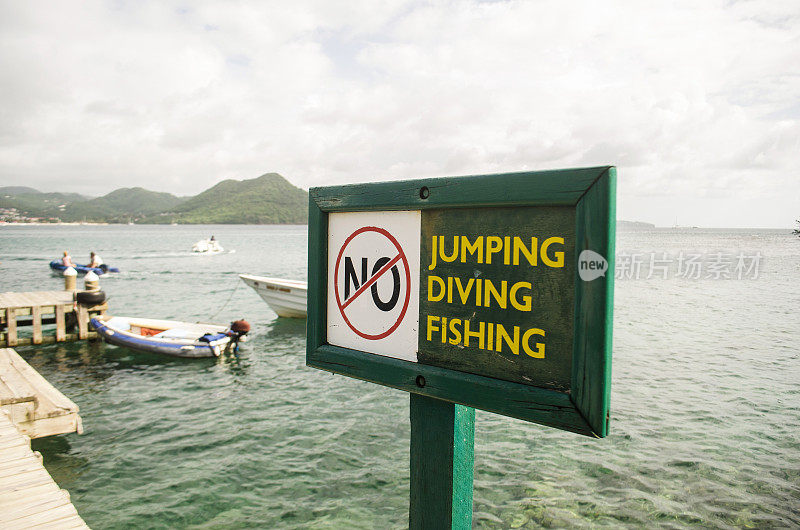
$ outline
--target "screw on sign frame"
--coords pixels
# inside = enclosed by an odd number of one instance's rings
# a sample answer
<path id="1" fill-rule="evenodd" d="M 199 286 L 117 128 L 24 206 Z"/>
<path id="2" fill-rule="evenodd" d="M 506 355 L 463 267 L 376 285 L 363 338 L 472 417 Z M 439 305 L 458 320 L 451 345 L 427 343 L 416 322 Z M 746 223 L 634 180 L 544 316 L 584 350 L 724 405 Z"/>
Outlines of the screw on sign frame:
<path id="1" fill-rule="evenodd" d="M 349 236 L 342 245 L 337 257 L 334 270 L 334 278 L 336 302 L 343 319 L 354 332 L 361 337 L 370 340 L 380 340 L 394 332 L 403 320 L 409 305 L 410 297 L 410 267 L 404 252 L 400 244 L 387 230 L 372 226 L 367 226 L 358 229 Z M 368 334 L 361 331 L 354 326 L 345 314 L 345 308 L 359 296 L 378 281 L 381 276 L 394 267 L 398 261 L 401 261 L 405 269 L 406 285 L 406 293 L 402 309 L 397 319 L 390 328 L 380 334 Z M 366 281 L 343 303 L 340 296 L 338 279 L 340 262 L 345 249 L 350 242 L 358 235 L 367 232 L 374 232 L 384 236 L 392 243 L 399 253 L 376 272 Z"/>

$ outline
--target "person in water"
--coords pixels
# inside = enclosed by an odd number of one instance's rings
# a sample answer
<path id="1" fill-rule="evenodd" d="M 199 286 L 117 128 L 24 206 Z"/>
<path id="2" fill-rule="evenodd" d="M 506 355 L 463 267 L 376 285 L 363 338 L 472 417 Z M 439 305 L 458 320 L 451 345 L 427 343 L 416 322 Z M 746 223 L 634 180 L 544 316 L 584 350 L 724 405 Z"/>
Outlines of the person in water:
<path id="1" fill-rule="evenodd" d="M 216 241 L 215 237 L 213 234 L 210 238 L 210 241 Z"/>
<path id="2" fill-rule="evenodd" d="M 97 268 L 102 266 L 104 263 L 102 259 L 99 255 L 92 251 L 91 253 L 90 251 L 90 260 L 89 267 L 93 268 Z"/>
<path id="3" fill-rule="evenodd" d="M 61 260 L 61 264 L 66 267 L 74 267 L 75 265 L 70 256 L 67 250 L 63 251 L 63 256 Z"/>

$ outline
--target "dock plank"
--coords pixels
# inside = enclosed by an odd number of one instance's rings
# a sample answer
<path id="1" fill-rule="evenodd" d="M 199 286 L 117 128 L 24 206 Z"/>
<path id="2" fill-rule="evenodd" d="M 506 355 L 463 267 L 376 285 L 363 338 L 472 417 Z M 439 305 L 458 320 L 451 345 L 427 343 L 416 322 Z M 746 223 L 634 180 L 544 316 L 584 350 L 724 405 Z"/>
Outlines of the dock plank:
<path id="1" fill-rule="evenodd" d="M 4 348 L 0 350 L 0 409 L 10 413 L 17 429 L 32 438 L 75 432 L 82 433 L 82 424 L 79 414 L 79 407 L 55 388 L 12 349 Z M 34 396 L 35 403 L 16 403 L 4 406 L 4 401 L 20 400 L 26 396 Z"/>
<path id="2" fill-rule="evenodd" d="M 0 409 L 0 432 L 5 433 L 0 438 L 0 528 L 6 529 L 29 528 L 42 525 L 54 528 L 88 528 L 71 502 L 68 492 L 59 488 L 30 447 L 30 439 L 18 431 L 16 436 L 7 435 L 15 428 L 9 417 Z"/>
<path id="3" fill-rule="evenodd" d="M 55 523 L 62 520 L 77 516 L 77 512 L 72 504 L 68 502 L 67 503 L 48 507 L 42 511 L 38 511 L 33 514 L 7 521 L 7 529 L 25 529 L 39 526 L 45 524 Z"/>
<path id="4" fill-rule="evenodd" d="M 74 295 L 72 291 L 38 291 L 36 292 L 4 292 L 0 293 L 0 308 L 15 307 L 23 307 L 35 305 L 51 305 L 72 303 Z"/>
<path id="5" fill-rule="evenodd" d="M 9 505 L 28 499 L 30 497 L 38 497 L 52 495 L 60 490 L 59 486 L 51 480 L 49 480 L 40 484 L 36 485 L 27 486 L 7 491 L 3 493 L 2 503 Z"/>
<path id="6" fill-rule="evenodd" d="M 39 467 L 42 464 L 34 457 L 29 457 L 27 454 L 25 457 L 14 459 L 1 463 L 0 464 L 0 478 L 19 472 L 32 470 Z M 0 441 L 0 445 L 4 443 L 4 441 Z"/>

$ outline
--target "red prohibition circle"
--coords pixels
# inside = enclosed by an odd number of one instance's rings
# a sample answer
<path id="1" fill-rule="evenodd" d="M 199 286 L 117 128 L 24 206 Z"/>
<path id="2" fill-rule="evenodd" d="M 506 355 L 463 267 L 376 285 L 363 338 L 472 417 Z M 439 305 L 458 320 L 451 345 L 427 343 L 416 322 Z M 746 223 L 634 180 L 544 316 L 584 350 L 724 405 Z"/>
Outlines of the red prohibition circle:
<path id="1" fill-rule="evenodd" d="M 358 229 L 349 236 L 343 243 L 336 260 L 334 272 L 334 280 L 336 301 L 340 312 L 347 325 L 358 335 L 369 340 L 379 340 L 386 337 L 395 331 L 402 321 L 408 308 L 410 299 L 410 268 L 404 252 L 398 241 L 386 230 L 378 227 L 371 226 L 367 226 Z M 352 239 L 358 235 L 366 232 L 376 232 L 386 237 L 394 245 L 403 264 L 405 269 L 406 281 L 406 293 L 404 303 L 401 312 L 394 324 L 387 330 L 379 334 L 371 335 L 358 330 L 350 321 L 346 315 L 344 309 L 339 292 L 338 275 L 341 258 L 345 249 Z"/>

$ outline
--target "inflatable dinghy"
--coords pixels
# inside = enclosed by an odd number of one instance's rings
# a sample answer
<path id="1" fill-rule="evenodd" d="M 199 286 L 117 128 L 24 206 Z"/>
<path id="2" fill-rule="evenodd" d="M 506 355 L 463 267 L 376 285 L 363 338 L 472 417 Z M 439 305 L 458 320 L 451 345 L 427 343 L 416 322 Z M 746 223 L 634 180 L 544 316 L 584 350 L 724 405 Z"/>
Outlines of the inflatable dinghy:
<path id="1" fill-rule="evenodd" d="M 108 272 L 119 272 L 119 269 L 115 267 L 109 267 L 105 265 L 101 265 L 100 267 L 89 267 L 84 265 L 76 264 L 73 268 L 80 274 L 85 274 L 91 271 L 99 276 Z M 55 271 L 63 271 L 68 268 L 62 264 L 60 260 L 57 259 L 50 262 L 49 267 Z"/>
<path id="2" fill-rule="evenodd" d="M 91 325 L 106 342 L 140 351 L 188 358 L 209 357 L 218 357 L 230 344 L 235 346 L 249 330 L 249 325 L 244 321 L 236 321 L 229 327 L 219 325 L 141 318 L 104 315 L 90 320 Z"/>

